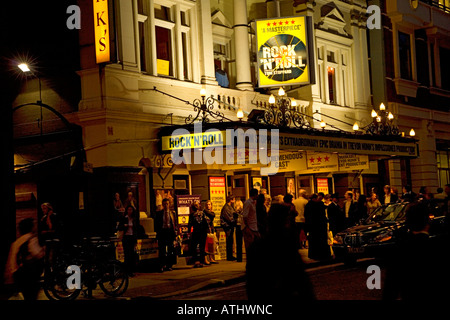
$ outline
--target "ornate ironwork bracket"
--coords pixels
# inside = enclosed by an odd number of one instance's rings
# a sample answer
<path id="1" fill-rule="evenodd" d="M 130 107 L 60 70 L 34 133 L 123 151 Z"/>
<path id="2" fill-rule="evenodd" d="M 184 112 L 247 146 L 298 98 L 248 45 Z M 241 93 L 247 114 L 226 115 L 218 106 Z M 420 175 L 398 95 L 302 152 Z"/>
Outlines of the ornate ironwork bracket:
<path id="1" fill-rule="evenodd" d="M 262 119 L 266 124 L 279 126 L 284 127 L 289 127 L 292 125 L 298 128 L 310 129 L 310 124 L 307 120 L 305 115 L 298 111 L 292 106 L 289 98 L 278 98 L 276 102 L 270 104 L 269 108 L 265 110 L 264 115 Z"/>
<path id="2" fill-rule="evenodd" d="M 153 90 L 165 95 L 183 102 L 194 107 L 195 115 L 190 114 L 185 120 L 185 124 L 192 124 L 198 120 L 200 120 L 204 123 L 209 123 L 210 121 L 209 115 L 215 120 L 219 122 L 223 122 L 224 120 L 233 121 L 227 118 L 222 112 L 214 110 L 214 98 L 211 96 L 206 98 L 203 94 L 200 99 L 196 99 L 192 102 L 185 100 L 164 92 L 159 90 L 155 87 L 151 90 Z"/>

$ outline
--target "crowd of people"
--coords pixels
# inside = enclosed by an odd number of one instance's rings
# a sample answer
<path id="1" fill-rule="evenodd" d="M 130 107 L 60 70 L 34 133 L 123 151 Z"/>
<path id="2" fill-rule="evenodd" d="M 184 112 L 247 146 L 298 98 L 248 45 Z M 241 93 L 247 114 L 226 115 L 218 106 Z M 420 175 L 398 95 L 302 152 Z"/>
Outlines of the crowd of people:
<path id="1" fill-rule="evenodd" d="M 403 262 L 412 260 L 412 255 L 408 256 L 411 245 L 431 248 L 427 237 L 428 217 L 425 210 L 421 207 L 434 198 L 444 200 L 444 212 L 448 212 L 450 200 L 450 184 L 446 184 L 445 189 L 439 188 L 433 193 L 423 186 L 416 195 L 410 186 L 403 187 L 401 196 L 395 189 L 387 185 L 383 187 L 383 192 L 379 197 L 375 189 L 368 197 L 359 193 L 359 189 L 349 190 L 344 194 L 344 201 L 340 204 L 338 194 L 324 194 L 320 192 L 308 195 L 305 189 L 300 189 L 296 200 L 291 194 L 274 196 L 272 200 L 265 190 L 251 189 L 245 202 L 231 195 L 227 197 L 226 202 L 220 213 L 220 224 L 226 234 L 226 257 L 228 261 L 242 262 L 242 248 L 244 243 L 247 256 L 248 298 L 256 298 L 264 293 L 266 299 L 268 292 L 278 298 L 285 296 L 315 299 L 309 282 L 304 273 L 304 268 L 299 249 L 308 248 L 309 259 L 323 260 L 332 258 L 332 238 L 337 232 L 359 223 L 371 215 L 380 206 L 401 201 L 420 204 L 408 210 L 406 218 L 411 230 L 411 239 L 403 243 L 401 258 Z M 12 244 L 4 278 L 9 282 L 17 284 L 27 300 L 36 299 L 44 258 L 43 241 L 59 237 L 62 232 L 62 222 L 50 203 L 42 203 L 42 217 L 39 221 L 39 239 L 32 219 L 25 219 L 19 223 L 20 237 Z M 213 222 L 216 214 L 212 209 L 212 202 L 207 200 L 203 209 L 198 201 L 191 205 L 188 226 L 188 232 L 190 236 L 190 253 L 193 258 L 195 268 L 214 263 L 218 248 L 218 243 Z M 117 215 L 117 229 L 123 244 L 126 267 L 131 276 L 134 270 L 136 261 L 135 245 L 139 231 L 139 220 L 136 201 L 130 192 L 124 205 L 117 193 L 114 198 L 114 209 Z M 174 247 L 179 230 L 175 211 L 170 208 L 170 200 L 166 197 L 162 202 L 162 208 L 153 215 L 159 250 L 160 271 L 170 271 L 176 262 Z M 404 291 L 404 284 L 398 282 L 399 269 L 394 267 L 389 270 L 386 294 L 387 299 L 394 297 L 398 294 L 414 294 L 411 290 Z M 434 249 L 426 250 L 430 261 L 439 256 Z M 427 282 L 423 282 L 423 288 L 428 287 Z M 287 268 L 292 268 L 291 272 L 285 272 Z M 266 278 L 266 282 L 261 282 L 260 278 Z M 269 272 L 272 277 L 264 277 Z M 236 258 L 233 254 L 236 246 Z M 266 268 L 260 268 L 262 262 Z M 267 287 L 275 289 L 269 292 Z M 295 274 L 294 278 L 287 276 Z"/>

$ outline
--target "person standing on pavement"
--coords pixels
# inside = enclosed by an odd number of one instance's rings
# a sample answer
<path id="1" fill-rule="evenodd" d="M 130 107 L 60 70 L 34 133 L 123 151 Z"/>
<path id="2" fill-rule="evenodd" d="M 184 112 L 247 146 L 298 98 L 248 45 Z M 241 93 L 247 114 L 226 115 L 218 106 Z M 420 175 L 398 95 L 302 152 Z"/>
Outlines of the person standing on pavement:
<path id="1" fill-rule="evenodd" d="M 255 240 L 260 238 L 260 234 L 258 228 L 257 218 L 256 207 L 255 203 L 258 196 L 258 189 L 252 188 L 249 193 L 250 197 L 244 202 L 243 211 L 243 219 L 245 226 L 243 232 L 245 247 L 247 252 L 248 249 Z"/>
<path id="2" fill-rule="evenodd" d="M 234 208 L 237 215 L 237 222 L 235 235 L 236 239 L 236 256 L 237 262 L 242 262 L 242 258 L 243 236 L 243 230 L 245 226 L 243 220 L 243 204 L 240 198 L 236 198 L 235 201 Z"/>
<path id="3" fill-rule="evenodd" d="M 177 232 L 177 225 L 175 215 L 175 211 L 170 210 L 170 200 L 166 198 L 162 200 L 163 210 L 157 211 L 155 214 L 155 219 L 154 223 L 157 241 L 158 241 L 160 272 L 172 270 L 174 249 L 174 242 L 176 238 Z"/>
<path id="4" fill-rule="evenodd" d="M 293 227 L 295 224 L 295 218 L 297 215 L 297 213 L 295 205 L 293 203 L 293 195 L 291 194 L 286 194 L 283 199 L 284 204 L 290 208 L 290 217 L 289 215 L 290 221 L 290 223 Z"/>
<path id="5" fill-rule="evenodd" d="M 398 198 L 398 196 L 397 195 L 392 193 L 391 191 L 391 187 L 389 185 L 385 185 L 384 188 L 384 194 L 380 201 L 381 203 L 386 205 L 397 202 Z"/>
<path id="6" fill-rule="evenodd" d="M 188 229 L 191 233 L 191 252 L 195 262 L 194 268 L 202 267 L 205 260 L 205 247 L 207 234 L 209 230 L 209 226 L 207 218 L 204 211 L 200 210 L 200 205 L 197 201 L 192 204 L 191 209 L 191 213 L 189 217 L 188 225 Z"/>
<path id="7" fill-rule="evenodd" d="M 296 237 L 295 241 L 299 241 L 299 248 L 306 248 L 306 236 L 307 232 L 305 226 L 305 217 L 304 213 L 305 207 L 308 202 L 306 190 L 300 188 L 299 193 L 299 197 L 292 201 L 295 207 L 297 212 L 297 216 L 295 218 L 295 223 Z"/>
<path id="8" fill-rule="evenodd" d="M 325 205 L 317 194 L 313 194 L 309 202 L 305 207 L 305 216 L 308 232 L 308 243 L 309 241 L 308 258 L 316 260 L 324 260 L 330 258 L 331 256 L 330 246 L 328 244 L 328 221 L 325 210 Z"/>
<path id="9" fill-rule="evenodd" d="M 126 207 L 125 214 L 121 219 L 119 223 L 119 230 L 123 231 L 123 236 L 122 240 L 124 256 L 125 267 L 130 277 L 134 275 L 134 271 L 136 264 L 137 259 L 135 249 L 137 241 L 138 226 L 135 222 L 136 218 L 135 217 L 136 213 L 134 208 L 131 205 Z"/>
<path id="10" fill-rule="evenodd" d="M 266 208 L 265 203 L 266 200 L 265 195 L 260 193 L 257 197 L 255 207 L 256 205 L 256 210 L 257 222 L 258 230 L 262 238 L 267 232 L 267 212 L 268 212 Z"/>
<path id="11" fill-rule="evenodd" d="M 378 200 L 377 195 L 376 193 L 372 193 L 369 199 L 367 199 L 367 212 L 368 216 L 370 216 L 374 210 L 381 206 L 381 202 Z"/>
<path id="12" fill-rule="evenodd" d="M 312 285 L 307 275 L 303 261 L 294 238 L 296 233 L 293 229 L 294 228 L 290 222 L 290 207 L 279 203 L 271 205 L 268 215 L 268 231 L 265 237 L 256 239 L 247 251 L 246 278 L 246 290 L 249 301 L 281 301 L 279 302 L 294 301 L 298 304 L 307 303 L 308 301 L 315 300 L 315 296 Z"/>
<path id="13" fill-rule="evenodd" d="M 237 259 L 233 255 L 234 237 L 234 233 L 236 225 L 236 213 L 234 207 L 235 200 L 235 196 L 229 195 L 227 197 L 225 205 L 222 207 L 220 219 L 221 221 L 221 225 L 225 233 L 226 237 L 226 255 L 228 261 L 234 261 Z"/>
<path id="14" fill-rule="evenodd" d="M 345 227 L 350 227 L 354 225 L 356 223 L 355 218 L 357 207 L 356 203 L 353 200 L 353 194 L 351 191 L 347 191 L 344 195 L 344 199 L 345 198 L 343 207 L 345 223 Z"/>
<path id="15" fill-rule="evenodd" d="M 335 194 L 332 194 L 331 198 L 332 202 L 328 205 L 327 210 L 327 214 L 329 222 L 329 230 L 333 233 L 331 234 L 336 235 L 339 231 L 343 230 L 343 224 L 344 226 L 343 218 L 343 214 L 341 209 L 338 204 L 338 196 L 335 192 Z"/>
<path id="16" fill-rule="evenodd" d="M 212 202 L 211 200 L 207 200 L 205 204 L 205 207 L 203 211 L 205 215 L 207 218 L 209 226 L 209 232 L 207 232 L 215 235 L 214 221 L 215 215 L 215 214 L 212 210 Z M 212 263 L 215 264 L 218 262 L 214 260 L 215 250 L 215 242 L 213 245 L 213 251 L 206 255 L 205 254 L 205 259 L 204 263 L 208 265 L 208 264 Z"/>
<path id="17" fill-rule="evenodd" d="M 62 235 L 62 223 L 60 217 L 53 211 L 53 207 L 50 203 L 46 202 L 41 205 L 41 209 L 44 216 L 40 219 L 40 224 L 39 226 L 40 232 L 43 242 L 47 240 L 59 239 Z"/>

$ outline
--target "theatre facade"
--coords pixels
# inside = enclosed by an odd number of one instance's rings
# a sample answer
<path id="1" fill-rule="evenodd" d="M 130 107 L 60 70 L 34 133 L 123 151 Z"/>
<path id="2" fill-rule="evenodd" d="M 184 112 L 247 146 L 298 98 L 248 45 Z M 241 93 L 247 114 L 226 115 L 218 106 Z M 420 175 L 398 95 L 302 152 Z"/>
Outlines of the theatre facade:
<path id="1" fill-rule="evenodd" d="M 380 192 L 386 183 L 400 190 L 402 186 L 412 181 L 411 161 L 422 161 L 422 137 L 409 137 L 410 124 L 397 118 L 397 113 L 387 101 L 385 111 L 381 109 L 371 90 L 366 19 L 366 1 L 274 1 L 150 0 L 112 1 L 80 0 L 81 24 L 78 31 L 79 68 L 75 75 L 77 84 L 68 86 L 75 93 L 66 107 L 54 92 L 55 88 L 42 81 L 43 100 L 50 108 L 32 108 L 38 113 L 44 110 L 44 124 L 49 124 L 51 119 L 61 119 L 61 131 L 74 130 L 73 148 L 48 147 L 53 151 L 50 158 L 38 158 L 49 164 L 64 158 L 65 175 L 58 175 L 52 166 L 39 179 L 47 184 L 32 184 L 33 175 L 21 176 L 21 185 L 15 189 L 28 203 L 32 193 L 37 195 L 27 210 L 38 216 L 38 202 L 53 201 L 59 213 L 70 212 L 89 222 L 90 233 L 111 234 L 114 230 L 113 198 L 117 192 L 123 203 L 131 195 L 148 234 L 154 233 L 150 219 L 165 197 L 170 199 L 182 226 L 187 223 L 188 205 L 194 198 L 203 202 L 210 199 L 217 217 L 228 193 L 246 199 L 251 188 L 265 189 L 271 197 L 291 193 L 296 197 L 300 188 L 309 192 L 339 193 L 340 199 L 348 189 L 357 189 L 366 195 L 374 188 Z M 16 111 L 18 126 L 25 127 L 31 114 L 21 115 L 25 108 Z M 30 143 L 22 148 L 29 158 L 36 150 Z M 15 107 L 31 102 L 22 94 L 15 103 Z M 24 167 L 16 156 L 16 168 Z M 58 139 L 65 145 L 66 133 Z M 374 117 L 370 114 L 374 108 L 379 113 Z M 52 181 L 57 181 L 57 188 L 52 188 Z"/>
<path id="2" fill-rule="evenodd" d="M 408 137 L 409 128 L 399 127 L 396 135 L 368 133 L 367 129 L 375 120 L 371 117 L 372 103 L 367 46 L 366 1 L 266 1 L 211 1 L 161 0 L 103 1 L 103 7 L 97 7 L 97 1 L 78 1 L 83 14 L 79 35 L 81 96 L 77 111 L 69 119 L 81 127 L 87 167 L 89 171 L 89 191 L 84 197 L 87 209 L 95 213 L 94 229 L 109 233 L 110 225 L 102 223 L 110 218 L 114 194 L 119 193 L 123 202 L 130 192 L 135 199 L 141 216 L 145 219 L 152 216 L 164 197 L 170 198 L 175 209 L 182 204 L 176 202 L 186 196 L 197 196 L 203 202 L 211 198 L 216 213 L 220 212 L 228 193 L 246 199 L 251 187 L 265 189 L 272 197 L 292 192 L 296 197 L 300 188 L 309 192 L 339 193 L 340 197 L 349 189 L 357 188 L 365 195 L 375 188 L 380 192 L 386 183 L 399 188 L 410 180 L 406 164 L 409 159 L 420 157 L 417 141 Z M 187 222 L 182 213 L 178 209 L 180 223 Z M 391 124 L 396 127 L 397 118 Z"/>

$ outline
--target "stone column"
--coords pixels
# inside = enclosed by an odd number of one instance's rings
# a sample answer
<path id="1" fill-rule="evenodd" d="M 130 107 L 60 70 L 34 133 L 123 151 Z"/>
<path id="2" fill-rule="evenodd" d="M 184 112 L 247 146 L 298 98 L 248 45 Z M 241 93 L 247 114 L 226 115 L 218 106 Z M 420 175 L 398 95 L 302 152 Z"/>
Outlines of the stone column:
<path id="1" fill-rule="evenodd" d="M 279 0 L 267 0 L 266 3 L 267 9 L 266 7 L 267 13 L 267 17 L 270 18 L 276 17 L 280 17 L 280 5 Z"/>
<path id="2" fill-rule="evenodd" d="M 426 186 L 430 190 L 435 190 L 438 186 L 436 151 L 436 144 L 434 132 L 434 123 L 430 120 L 422 120 L 420 128 L 414 128 L 419 141 L 419 150 L 420 154 L 418 158 L 411 160 L 411 177 L 413 189 L 417 194 L 421 186 Z"/>
<path id="3" fill-rule="evenodd" d="M 368 85 L 369 81 L 368 64 L 368 54 L 366 49 L 367 47 L 367 43 L 365 35 L 366 31 L 366 24 L 360 21 L 361 17 L 361 12 L 354 11 L 351 23 L 351 34 L 353 37 L 353 42 L 351 54 L 353 65 L 353 79 L 354 104 L 356 109 L 360 108 L 366 110 L 369 102 L 370 94 L 370 89 Z"/>
<path id="4" fill-rule="evenodd" d="M 214 57 L 213 39 L 211 17 L 211 8 L 209 0 L 200 0 L 198 8 L 199 29 L 198 31 L 200 42 L 198 47 L 199 47 L 200 54 L 199 54 L 201 69 L 201 83 L 205 84 L 209 84 L 216 85 L 218 84 L 215 78 Z"/>
<path id="5" fill-rule="evenodd" d="M 251 80 L 250 65 L 250 59 L 248 35 L 247 6 L 246 0 L 234 0 L 234 25 L 233 25 L 235 41 L 236 71 L 236 89 L 253 91 L 253 85 Z"/>

